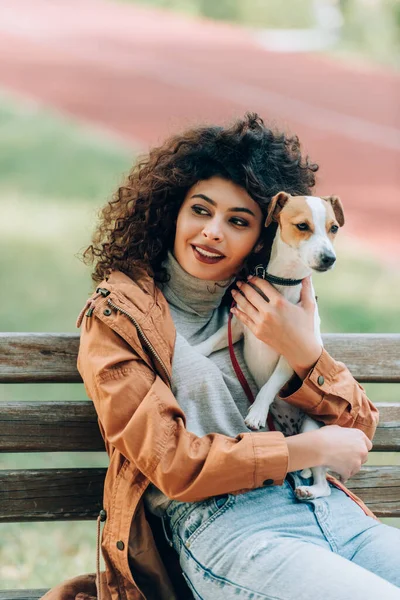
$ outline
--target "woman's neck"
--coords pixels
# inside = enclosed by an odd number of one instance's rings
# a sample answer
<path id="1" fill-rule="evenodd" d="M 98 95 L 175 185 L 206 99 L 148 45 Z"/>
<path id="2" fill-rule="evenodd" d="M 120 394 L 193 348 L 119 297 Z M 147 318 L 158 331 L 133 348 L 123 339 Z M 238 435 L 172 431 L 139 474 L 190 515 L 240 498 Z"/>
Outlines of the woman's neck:
<path id="1" fill-rule="evenodd" d="M 170 250 L 166 259 L 163 263 L 170 277 L 169 281 L 158 285 L 169 303 L 182 310 L 200 316 L 207 316 L 211 313 L 219 306 L 227 288 L 234 279 L 234 277 L 227 280 L 216 282 L 213 280 L 204 280 L 193 276 L 182 268 Z"/>

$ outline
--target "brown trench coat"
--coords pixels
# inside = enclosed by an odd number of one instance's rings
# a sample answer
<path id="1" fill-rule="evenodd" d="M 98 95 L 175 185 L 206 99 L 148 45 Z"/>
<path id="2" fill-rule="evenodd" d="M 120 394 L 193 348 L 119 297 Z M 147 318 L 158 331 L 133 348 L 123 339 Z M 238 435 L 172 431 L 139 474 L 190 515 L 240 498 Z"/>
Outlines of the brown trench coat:
<path id="1" fill-rule="evenodd" d="M 88 396 L 93 400 L 110 461 L 104 487 L 104 509 L 107 515 L 102 536 L 102 552 L 107 570 L 101 574 L 101 600 L 185 600 L 192 597 L 184 584 L 175 552 L 166 544 L 160 530 L 160 520 L 145 513 L 142 495 L 151 481 L 170 498 L 182 501 L 198 501 L 211 496 L 227 493 L 238 493 L 262 486 L 264 481 L 272 479 L 276 485 L 282 485 L 287 472 L 288 452 L 284 436 L 279 432 L 257 432 L 241 433 L 235 438 L 212 433 L 200 438 L 185 429 L 185 416 L 171 391 L 171 368 L 175 337 L 175 329 L 167 302 L 151 278 L 145 275 L 136 281 L 115 270 L 86 303 L 78 319 L 78 326 L 82 325 L 78 364 Z M 324 423 L 362 429 L 369 438 L 373 437 L 378 419 L 378 412 L 345 366 L 331 358 L 324 349 L 319 360 L 302 383 L 295 375 L 281 391 L 280 396 Z M 97 596 L 95 574 L 71 579 L 44 595 L 45 600 L 82 600 Z M 339 484 L 334 482 L 363 507 L 366 513 L 373 516 L 363 503 Z"/>

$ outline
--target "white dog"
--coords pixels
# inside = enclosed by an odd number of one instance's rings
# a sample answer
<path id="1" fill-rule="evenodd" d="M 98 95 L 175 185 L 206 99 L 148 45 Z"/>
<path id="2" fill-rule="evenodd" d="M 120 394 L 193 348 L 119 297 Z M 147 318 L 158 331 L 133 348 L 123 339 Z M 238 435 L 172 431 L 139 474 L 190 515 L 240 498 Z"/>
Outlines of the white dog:
<path id="1" fill-rule="evenodd" d="M 278 222 L 278 228 L 273 242 L 267 271 L 261 266 L 256 268 L 256 275 L 270 281 L 283 296 L 296 305 L 300 298 L 302 280 L 311 274 L 313 270 L 321 272 L 326 271 L 333 267 L 336 257 L 333 247 L 333 241 L 338 228 L 344 225 L 344 216 L 341 201 L 337 196 L 326 197 L 292 196 L 284 192 L 279 192 L 271 201 L 265 224 L 266 228 L 273 220 Z M 294 406 L 276 398 L 277 393 L 293 374 L 293 370 L 283 356 L 279 356 L 273 349 L 259 339 L 237 319 L 232 317 L 232 338 L 234 343 L 244 336 L 244 356 L 246 363 L 260 390 L 244 421 L 250 429 L 256 430 L 265 425 L 270 406 L 277 427 L 286 435 L 313 430 L 321 426 Z M 297 498 L 305 500 L 330 495 L 330 488 L 326 480 L 326 469 L 322 467 L 312 467 L 313 486 L 300 486 L 295 490 Z M 207 340 L 196 346 L 197 351 L 206 356 L 228 345 L 228 325 L 225 325 Z M 314 328 L 316 337 L 322 345 L 318 309 L 316 304 Z M 302 477 L 310 477 L 311 473 L 308 468 L 302 471 Z"/>

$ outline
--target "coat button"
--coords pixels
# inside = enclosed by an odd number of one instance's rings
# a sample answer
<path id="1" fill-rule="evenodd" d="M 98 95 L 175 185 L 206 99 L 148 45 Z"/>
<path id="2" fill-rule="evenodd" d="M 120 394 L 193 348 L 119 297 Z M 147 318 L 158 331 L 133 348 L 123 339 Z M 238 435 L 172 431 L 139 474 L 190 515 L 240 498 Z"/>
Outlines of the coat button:
<path id="1" fill-rule="evenodd" d="M 102 509 L 102 511 L 101 509 L 99 513 L 100 521 L 102 522 L 106 521 L 107 515 L 107 514 L 106 510 Z"/>
<path id="2" fill-rule="evenodd" d="M 106 316 L 110 316 L 112 312 L 111 309 L 107 308 L 103 311 L 103 314 Z"/>
<path id="3" fill-rule="evenodd" d="M 119 540 L 120 541 L 117 541 L 116 545 L 118 549 L 122 551 L 122 549 L 123 551 L 125 546 L 123 541 Z"/>
<path id="4" fill-rule="evenodd" d="M 265 486 L 269 486 L 274 484 L 274 480 L 272 479 L 268 479 L 263 482 L 264 487 Z"/>
<path id="5" fill-rule="evenodd" d="M 317 380 L 319 385 L 322 386 L 324 384 L 324 380 L 325 381 L 323 376 L 321 374 L 318 378 L 318 380 Z"/>

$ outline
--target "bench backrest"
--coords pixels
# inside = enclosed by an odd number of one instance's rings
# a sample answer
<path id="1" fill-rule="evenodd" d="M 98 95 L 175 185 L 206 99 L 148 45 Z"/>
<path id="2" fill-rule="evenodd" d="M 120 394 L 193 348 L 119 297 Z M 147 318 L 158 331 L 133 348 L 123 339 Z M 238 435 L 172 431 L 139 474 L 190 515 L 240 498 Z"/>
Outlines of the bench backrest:
<path id="1" fill-rule="evenodd" d="M 73 469 L 8 470 L 0 472 L 0 522 L 95 519 L 100 509 L 105 469 L 95 468 L 77 468 Z M 85 401 L 55 402 L 0 402 L 0 452 L 103 451 L 104 447 L 98 428 L 96 415 L 92 403 Z M 79 344 L 79 336 L 71 334 L 2 333 L 0 337 L 0 383 L 79 383 L 81 379 L 76 368 L 76 360 Z M 325 347 L 336 358 L 344 362 L 360 382 L 400 383 L 400 334 L 330 334 L 323 336 Z M 400 517 L 400 465 L 362 468 L 360 473 L 349 482 L 349 488 L 364 500 L 378 517 Z M 400 448 L 400 403 L 377 403 L 381 417 L 374 443 L 374 452 L 398 452 Z"/>

